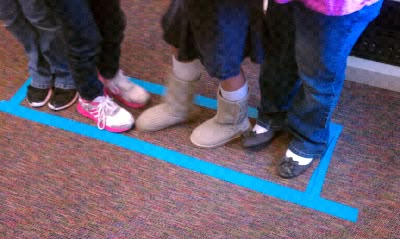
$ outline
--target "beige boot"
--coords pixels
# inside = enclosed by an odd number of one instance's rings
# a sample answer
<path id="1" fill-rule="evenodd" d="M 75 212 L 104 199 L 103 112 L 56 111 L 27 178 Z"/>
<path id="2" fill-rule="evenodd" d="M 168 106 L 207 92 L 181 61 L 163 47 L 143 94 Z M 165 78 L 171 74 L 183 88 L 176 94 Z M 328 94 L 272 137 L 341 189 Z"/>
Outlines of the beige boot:
<path id="1" fill-rule="evenodd" d="M 194 118 L 196 114 L 196 108 L 193 103 L 193 101 L 195 86 L 200 77 L 191 81 L 185 81 L 180 79 L 173 73 L 171 73 L 168 80 L 168 86 L 166 95 L 164 98 L 164 102 L 160 104 L 148 109 L 141 114 L 136 121 L 136 129 L 143 131 L 157 131 L 181 123 L 188 121 Z"/>
<path id="2" fill-rule="evenodd" d="M 190 138 L 192 143 L 199 147 L 210 148 L 220 146 L 240 136 L 242 133 L 251 129 L 251 125 L 247 116 L 248 104 L 248 95 L 242 100 L 235 102 L 230 102 L 226 100 L 221 96 L 219 90 L 217 99 L 218 103 L 217 114 L 212 118 L 206 121 L 196 128 L 193 131 Z"/>

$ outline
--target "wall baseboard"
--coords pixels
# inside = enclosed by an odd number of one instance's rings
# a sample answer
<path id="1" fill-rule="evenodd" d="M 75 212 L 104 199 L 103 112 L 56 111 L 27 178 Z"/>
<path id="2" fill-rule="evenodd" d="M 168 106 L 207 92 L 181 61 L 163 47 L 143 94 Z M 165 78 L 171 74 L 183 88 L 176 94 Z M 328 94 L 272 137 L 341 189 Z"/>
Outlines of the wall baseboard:
<path id="1" fill-rule="evenodd" d="M 347 80 L 364 84 L 393 91 L 400 92 L 400 67 L 382 63 L 364 59 L 352 56 L 350 56 L 347 61 L 346 80 Z"/>

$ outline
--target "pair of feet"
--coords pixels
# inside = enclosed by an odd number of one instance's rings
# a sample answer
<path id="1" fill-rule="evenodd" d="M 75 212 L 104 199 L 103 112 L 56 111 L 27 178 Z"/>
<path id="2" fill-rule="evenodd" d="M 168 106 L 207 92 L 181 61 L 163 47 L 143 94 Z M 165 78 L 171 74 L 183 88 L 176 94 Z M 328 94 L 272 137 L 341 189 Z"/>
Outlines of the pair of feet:
<path id="1" fill-rule="evenodd" d="M 281 177 L 286 178 L 291 178 L 296 177 L 303 173 L 311 166 L 314 159 L 312 158 L 305 158 L 295 154 L 288 149 L 285 154 L 281 159 L 278 166 L 278 173 Z M 266 129 L 258 125 L 256 125 L 253 130 L 245 133 L 242 138 L 242 146 L 246 148 L 254 147 L 266 144 L 270 142 L 276 136 L 279 131 L 271 129 Z"/>
<path id="2" fill-rule="evenodd" d="M 27 94 L 27 100 L 28 104 L 32 107 L 41 107 L 47 104 L 50 109 L 57 111 L 65 109 L 74 104 L 74 103 L 78 98 L 78 94 L 77 90 L 73 89 L 50 88 L 46 89 L 42 89 L 34 87 L 29 84 Z"/>
<path id="3" fill-rule="evenodd" d="M 96 122 L 99 129 L 104 129 L 111 132 L 124 132 L 130 130 L 133 126 L 135 121 L 133 115 L 128 111 L 117 104 L 113 99 L 115 98 L 125 106 L 136 109 L 144 107 L 150 100 L 150 95 L 146 90 L 130 81 L 120 70 L 112 79 L 106 79 L 99 74 L 99 79 L 104 85 L 104 95 L 97 97 L 91 101 L 80 98 L 77 107 L 78 112 L 82 115 Z"/>
<path id="4" fill-rule="evenodd" d="M 114 102 L 113 97 L 129 108 L 142 108 L 150 101 L 150 94 L 141 87 L 132 82 L 119 70 L 115 77 L 111 79 L 106 79 L 99 75 L 99 79 L 104 85 L 104 95 L 96 97 L 93 101 L 88 101 L 81 98 L 76 90 L 67 90 L 58 88 L 42 89 L 28 86 L 27 97 L 27 101 L 31 107 L 41 107 L 47 104 L 50 109 L 57 111 L 65 109 L 74 104 L 79 97 L 77 109 L 80 114 L 91 119 L 96 122 L 99 129 L 104 129 L 113 132 L 123 132 L 131 129 L 134 123 L 134 118 L 132 114 Z"/>

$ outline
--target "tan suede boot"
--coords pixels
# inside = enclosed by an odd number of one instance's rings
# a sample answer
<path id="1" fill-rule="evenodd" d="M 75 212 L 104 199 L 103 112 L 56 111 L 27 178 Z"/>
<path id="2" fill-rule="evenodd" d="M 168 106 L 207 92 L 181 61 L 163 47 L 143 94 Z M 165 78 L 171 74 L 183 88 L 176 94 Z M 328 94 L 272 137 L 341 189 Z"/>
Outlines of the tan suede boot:
<path id="1" fill-rule="evenodd" d="M 195 128 L 190 137 L 192 143 L 199 147 L 210 148 L 220 146 L 240 136 L 242 133 L 251 129 L 251 125 L 247 116 L 248 106 L 248 95 L 242 100 L 235 102 L 231 102 L 226 100 L 221 96 L 219 90 L 217 99 L 218 103 L 217 114 L 212 118 L 206 121 L 196 128 Z"/>
<path id="2" fill-rule="evenodd" d="M 135 124 L 137 129 L 143 131 L 156 131 L 164 129 L 168 127 L 188 121 L 195 117 L 197 110 L 193 103 L 194 92 L 196 84 L 200 78 L 190 81 L 185 81 L 180 79 L 173 73 L 171 73 L 168 79 L 168 86 L 166 95 L 164 98 L 164 102 L 146 110 L 137 119 Z"/>

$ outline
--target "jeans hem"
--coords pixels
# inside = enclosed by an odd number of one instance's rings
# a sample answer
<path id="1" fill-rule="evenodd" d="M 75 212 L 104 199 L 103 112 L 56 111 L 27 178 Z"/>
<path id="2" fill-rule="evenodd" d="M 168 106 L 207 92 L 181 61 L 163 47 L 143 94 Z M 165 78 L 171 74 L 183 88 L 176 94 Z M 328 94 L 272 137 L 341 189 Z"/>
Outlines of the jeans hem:
<path id="1" fill-rule="evenodd" d="M 67 90 L 74 89 L 76 89 L 76 85 L 71 75 L 66 75 L 68 76 L 56 76 L 54 82 L 54 87 Z"/>
<path id="2" fill-rule="evenodd" d="M 227 72 L 219 72 L 217 73 L 214 69 L 212 70 L 207 69 L 207 66 L 206 69 L 209 75 L 212 77 L 219 79 L 221 81 L 223 81 L 232 77 L 238 76 L 240 73 L 240 67 L 238 70 L 234 70 Z"/>
<path id="3" fill-rule="evenodd" d="M 276 131 L 284 130 L 285 128 L 286 122 L 286 112 L 279 112 L 267 114 L 263 113 L 258 107 L 259 114 L 257 120 L 256 119 L 257 124 L 265 128 L 270 129 Z"/>
<path id="4" fill-rule="evenodd" d="M 291 142 L 289 145 L 288 149 L 290 150 L 297 155 L 302 156 L 300 157 L 311 158 L 315 159 L 321 156 L 323 152 L 317 153 L 306 153 L 302 150 L 297 148 L 295 145 L 295 143 Z"/>
<path id="5" fill-rule="evenodd" d="M 74 85 L 58 84 L 55 84 L 54 87 L 59 89 L 70 90 L 75 90 L 76 88 L 76 86 Z"/>
<path id="6" fill-rule="evenodd" d="M 47 83 L 43 83 L 43 78 L 42 78 L 39 80 L 38 81 L 35 77 L 35 80 L 31 80 L 31 81 L 30 85 L 35 88 L 44 89 L 48 89 L 52 87 L 53 85 L 51 81 L 51 79 L 47 79 L 45 82 Z"/>

